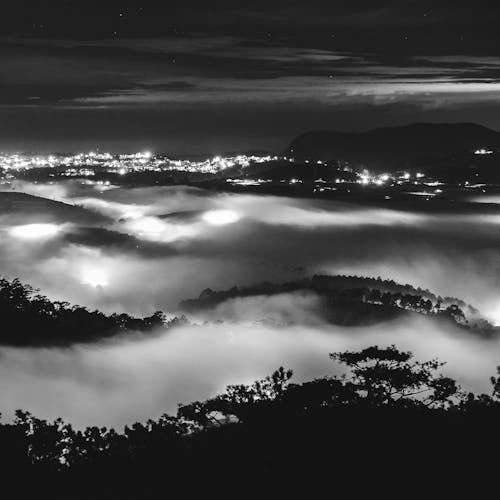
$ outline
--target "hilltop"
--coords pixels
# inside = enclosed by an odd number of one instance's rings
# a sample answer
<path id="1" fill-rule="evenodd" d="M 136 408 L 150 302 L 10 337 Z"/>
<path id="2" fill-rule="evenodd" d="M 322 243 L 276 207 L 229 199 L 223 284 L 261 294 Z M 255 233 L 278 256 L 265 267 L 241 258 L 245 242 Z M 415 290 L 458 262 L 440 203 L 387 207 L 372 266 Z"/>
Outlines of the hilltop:
<path id="1" fill-rule="evenodd" d="M 322 299 L 322 309 L 319 313 L 327 323 L 346 326 L 355 326 L 375 324 L 407 313 L 425 315 L 440 319 L 446 319 L 477 333 L 489 335 L 496 334 L 497 330 L 482 317 L 477 309 L 457 298 L 437 296 L 430 291 L 414 287 L 408 284 L 402 285 L 393 281 L 356 276 L 333 275 L 316 275 L 311 278 L 306 278 L 296 281 L 278 284 L 262 283 L 247 287 L 234 287 L 228 290 L 216 291 L 209 289 L 203 290 L 198 298 L 185 300 L 180 303 L 180 308 L 187 313 L 212 312 L 212 319 L 217 319 L 217 307 L 224 303 L 232 300 L 260 296 L 270 297 L 281 294 L 304 293 L 314 294 Z M 269 318 L 262 318 L 264 322 Z"/>
<path id="2" fill-rule="evenodd" d="M 500 150 L 500 133 L 486 127 L 471 123 L 439 124 L 417 123 L 406 126 L 379 128 L 363 132 L 342 132 L 333 130 L 313 131 L 302 134 L 292 141 L 286 153 L 300 160 L 309 159 L 346 161 L 355 164 L 369 164 L 371 168 L 409 167 L 417 166 L 430 160 L 438 160 L 472 152 L 479 148 Z"/>

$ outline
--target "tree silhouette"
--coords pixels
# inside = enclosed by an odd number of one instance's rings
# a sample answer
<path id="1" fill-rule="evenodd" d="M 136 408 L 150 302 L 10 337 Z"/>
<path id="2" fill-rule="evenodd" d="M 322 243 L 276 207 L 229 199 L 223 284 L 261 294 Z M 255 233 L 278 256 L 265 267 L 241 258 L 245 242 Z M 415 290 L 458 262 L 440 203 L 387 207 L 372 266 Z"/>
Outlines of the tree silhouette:
<path id="1" fill-rule="evenodd" d="M 495 450 L 500 444 L 496 431 L 500 414 L 500 372 L 491 378 L 492 395 L 463 394 L 453 380 L 438 373 L 443 363 L 433 360 L 423 362 L 415 361 L 411 353 L 388 347 L 372 346 L 361 350 L 332 353 L 330 357 L 347 371 L 346 375 L 325 377 L 302 383 L 291 383 L 292 372 L 281 367 L 271 375 L 253 383 L 228 386 L 224 393 L 209 399 L 179 406 L 177 415 L 164 415 L 157 419 L 127 426 L 121 434 L 112 429 L 94 427 L 78 430 L 60 420 L 50 422 L 19 411 L 11 424 L 0 423 L 2 485 L 12 478 L 16 486 L 16 497 L 61 498 L 157 498 L 175 486 L 181 486 L 185 496 L 198 496 L 214 491 L 233 492 L 256 487 L 263 489 L 266 482 L 273 481 L 282 493 L 287 486 L 293 490 L 294 479 L 306 482 L 309 491 L 316 485 L 339 489 L 344 482 L 358 491 L 361 477 L 371 492 L 379 485 L 385 492 L 400 481 L 402 489 L 425 472 L 425 478 L 454 479 L 465 463 L 467 478 L 477 469 L 482 475 L 490 466 L 485 449 Z"/>
<path id="2" fill-rule="evenodd" d="M 113 314 L 109 316 L 97 310 L 92 311 L 84 307 L 60 301 L 51 301 L 29 285 L 22 284 L 17 278 L 11 281 L 0 277 L 0 317 L 2 324 L 0 331 L 0 344 L 23 346 L 30 345 L 66 345 L 79 342 L 89 342 L 118 335 L 128 331 L 137 332 L 147 332 L 160 328 L 169 328 L 187 323 L 186 317 L 173 318 L 168 320 L 163 312 L 159 311 L 147 317 L 137 318 L 124 314 Z"/>
<path id="3" fill-rule="evenodd" d="M 180 307 L 189 312 L 212 309 L 222 302 L 236 298 L 306 291 L 325 297 L 327 306 L 324 312 L 329 321 L 335 324 L 356 325 L 370 322 L 374 319 L 388 319 L 394 317 L 399 311 L 407 311 L 420 314 L 437 316 L 454 322 L 461 326 L 485 334 L 491 334 L 495 328 L 488 321 L 481 317 L 478 311 L 457 298 L 449 297 L 444 298 L 438 297 L 429 291 L 407 285 L 400 285 L 391 280 L 385 280 L 352 276 L 330 276 L 316 275 L 310 278 L 279 284 L 263 283 L 248 287 L 234 287 L 224 291 L 203 290 L 197 299 L 192 299 L 181 302 Z"/>
<path id="4" fill-rule="evenodd" d="M 393 345 L 386 348 L 370 347 L 357 352 L 330 353 L 330 358 L 343 364 L 350 368 L 351 374 L 349 381 L 360 397 L 360 401 L 371 406 L 387 405 L 410 406 L 416 405 L 435 406 L 442 406 L 451 404 L 451 398 L 459 392 L 455 381 L 441 375 L 437 376 L 436 371 L 445 364 L 432 360 L 424 362 L 413 361 L 411 352 L 401 352 Z"/>

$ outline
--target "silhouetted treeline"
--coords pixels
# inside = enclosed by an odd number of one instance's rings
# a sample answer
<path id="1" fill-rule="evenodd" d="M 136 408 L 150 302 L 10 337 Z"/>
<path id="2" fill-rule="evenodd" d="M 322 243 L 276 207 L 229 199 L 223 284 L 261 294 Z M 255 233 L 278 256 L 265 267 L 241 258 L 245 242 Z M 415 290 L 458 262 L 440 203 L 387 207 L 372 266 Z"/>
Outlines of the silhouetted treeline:
<path id="1" fill-rule="evenodd" d="M 280 284 L 264 283 L 248 287 L 236 287 L 223 291 L 204 290 L 197 299 L 184 300 L 179 306 L 185 310 L 192 312 L 211 309 L 225 301 L 236 298 L 304 291 L 310 291 L 327 298 L 328 310 L 326 316 L 332 323 L 348 325 L 353 324 L 363 324 L 372 320 L 390 319 L 395 316 L 398 309 L 428 315 L 430 314 L 451 319 L 459 325 L 466 326 L 483 333 L 492 333 L 493 327 L 488 321 L 481 317 L 476 309 L 457 298 L 436 296 L 428 290 L 398 284 L 392 280 L 386 280 L 353 276 L 332 276 L 316 275 L 310 278 Z"/>
<path id="2" fill-rule="evenodd" d="M 36 498 L 166 498 L 181 486 L 183 497 L 238 497 L 251 493 L 263 498 L 301 492 L 308 497 L 350 491 L 355 499 L 364 494 L 404 497 L 407 490 L 428 492 L 430 485 L 435 496 L 440 483 L 450 496 L 455 486 L 464 492 L 469 483 L 479 489 L 481 477 L 486 478 L 496 470 L 496 462 L 488 457 L 500 444 L 497 430 L 500 413 L 500 376 L 492 376 L 492 393 L 477 395 L 462 391 L 454 379 L 438 374 L 442 364 L 435 360 L 420 362 L 413 360 L 411 353 L 374 346 L 359 351 L 334 353 L 329 356 L 346 373 L 341 376 L 329 376 L 299 384 L 291 382 L 292 372 L 281 367 L 272 375 L 250 385 L 230 385 L 224 394 L 203 401 L 180 405 L 176 416 L 166 415 L 143 424 L 136 423 L 119 433 L 111 429 L 91 427 L 81 431 L 62 421 L 48 422 L 19 411 L 13 423 L 0 425 L 0 465 L 4 474 L 3 484 L 17 484 L 16 499 L 36 492 Z"/>
<path id="3" fill-rule="evenodd" d="M 52 301 L 30 286 L 22 283 L 17 279 L 10 281 L 0 277 L 0 344 L 21 346 L 52 345 L 63 345 L 80 342 L 92 342 L 113 336 L 126 331 L 145 332 L 161 326 L 167 327 L 184 322 L 184 318 L 175 318 L 168 321 L 162 312 L 157 312 L 148 317 L 137 318 L 124 314 L 117 314 L 107 315 L 97 310 L 92 311 L 84 307 L 59 301 Z"/>

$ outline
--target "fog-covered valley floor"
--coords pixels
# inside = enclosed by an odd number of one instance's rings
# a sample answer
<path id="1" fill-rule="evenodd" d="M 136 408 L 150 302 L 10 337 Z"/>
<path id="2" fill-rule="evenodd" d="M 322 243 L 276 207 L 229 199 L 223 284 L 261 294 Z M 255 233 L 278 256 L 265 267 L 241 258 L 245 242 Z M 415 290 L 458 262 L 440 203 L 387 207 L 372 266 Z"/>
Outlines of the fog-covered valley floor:
<path id="1" fill-rule="evenodd" d="M 218 290 L 264 282 L 281 283 L 319 274 L 348 274 L 386 279 L 430 290 L 437 295 L 457 297 L 474 306 L 493 324 L 500 324 L 500 297 L 498 290 L 500 267 L 500 206 L 488 198 L 445 207 L 392 205 L 373 206 L 318 200 L 210 192 L 186 187 L 125 188 L 89 182 L 72 181 L 56 184 L 13 183 L 0 192 L 0 274 L 39 287 L 51 300 L 62 300 L 110 313 L 117 312 L 144 316 L 160 310 L 172 316 L 185 313 L 179 305 L 182 300 L 198 296 L 206 288 Z M 333 368 L 327 353 L 378 344 L 410 349 L 423 360 L 437 356 L 449 363 L 444 369 L 465 387 L 479 391 L 488 389 L 488 378 L 500 362 L 500 349 L 496 337 L 486 338 L 428 317 L 404 316 L 366 326 L 335 326 L 324 321 L 315 295 L 286 293 L 271 297 L 250 297 L 229 301 L 210 314 L 189 316 L 192 324 L 142 337 L 120 337 L 105 342 L 61 348 L 0 348 L 0 407 L 8 414 L 19 407 L 51 419 L 60 416 L 78 425 L 102 424 L 119 426 L 175 410 L 177 404 L 210 396 L 230 383 L 249 382 L 283 365 L 294 369 L 299 381 L 330 373 Z M 263 321 L 287 322 L 286 327 Z"/>

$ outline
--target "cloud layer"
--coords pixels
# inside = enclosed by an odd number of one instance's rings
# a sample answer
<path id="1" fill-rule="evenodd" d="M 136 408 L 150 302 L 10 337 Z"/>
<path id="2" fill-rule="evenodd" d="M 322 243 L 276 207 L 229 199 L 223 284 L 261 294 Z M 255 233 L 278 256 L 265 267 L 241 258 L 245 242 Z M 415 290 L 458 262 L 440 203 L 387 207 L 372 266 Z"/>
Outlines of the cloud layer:
<path id="1" fill-rule="evenodd" d="M 457 296 L 477 307 L 495 323 L 500 322 L 500 305 L 496 292 L 499 264 L 497 228 L 500 223 L 500 210 L 493 204 L 471 204 L 457 212 L 446 208 L 426 210 L 388 204 L 381 206 L 362 206 L 345 203 L 266 196 L 213 194 L 199 190 L 173 187 L 101 190 L 101 185 L 71 183 L 47 185 L 17 184 L 15 188 L 56 199 L 52 201 L 19 197 L 17 208 L 0 220 L 2 244 L 0 258 L 4 275 L 17 276 L 41 288 L 52 297 L 112 311 L 124 311 L 133 314 L 149 314 L 158 309 L 175 312 L 179 301 L 197 295 L 204 288 L 222 289 L 264 281 L 285 281 L 316 273 L 347 273 L 386 278 L 430 289 L 438 294 Z"/>
<path id="2" fill-rule="evenodd" d="M 449 362 L 443 372 L 458 379 L 465 389 L 489 392 L 489 379 L 499 361 L 497 340 L 487 341 L 464 336 L 458 331 L 441 327 L 426 319 L 410 321 L 396 321 L 369 328 L 345 328 L 320 326 L 299 326 L 282 329 L 259 325 L 245 326 L 239 324 L 185 327 L 145 340 L 123 340 L 112 344 L 66 349 L 0 349 L 0 405 L 8 418 L 16 408 L 23 408 L 45 418 L 63 417 L 78 426 L 93 425 L 112 425 L 117 427 L 176 411 L 177 404 L 206 398 L 223 390 L 227 384 L 248 383 L 269 374 L 281 365 L 294 369 L 296 382 L 341 372 L 328 360 L 328 352 L 362 348 L 371 344 L 388 345 L 395 343 L 402 349 L 410 349 L 422 360 L 438 357 Z"/>
<path id="3" fill-rule="evenodd" d="M 462 209 L 403 205 L 365 206 L 329 201 L 214 193 L 180 187 L 122 188 L 103 189 L 101 184 L 71 182 L 48 185 L 17 183 L 0 194 L 0 202 L 10 207 L 10 213 L 0 218 L 0 263 L 3 273 L 35 285 L 52 298 L 115 312 L 146 315 L 158 309 L 179 314 L 179 300 L 197 296 L 203 288 L 222 289 L 265 281 L 283 282 L 318 273 L 347 273 L 385 278 L 429 289 L 438 294 L 457 296 L 476 306 L 493 322 L 500 323 L 500 303 L 498 299 L 500 207 L 490 202 L 461 205 Z M 8 412 L 20 407 L 50 418 L 60 415 L 80 425 L 94 424 L 121 425 L 174 410 L 177 403 L 210 396 L 230 383 L 249 382 L 284 364 L 296 370 L 298 380 L 324 375 L 333 369 L 326 355 L 331 351 L 392 343 L 412 350 L 423 360 L 437 355 L 448 362 L 447 371 L 469 389 L 485 390 L 498 361 L 498 341 L 481 339 L 429 319 L 407 317 L 369 327 L 343 328 L 325 324 L 323 301 L 314 295 L 299 293 L 231 300 L 220 305 L 212 312 L 192 318 L 198 326 L 181 327 L 143 339 L 131 337 L 104 344 L 66 349 L 0 349 L 0 407 Z M 42 200 L 11 191 L 19 191 L 46 196 Z M 205 320 L 224 320 L 224 324 L 204 324 Z"/>

